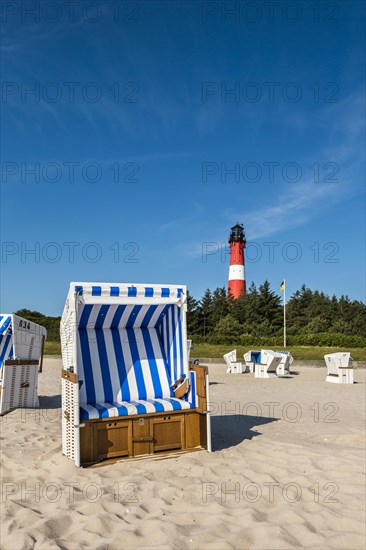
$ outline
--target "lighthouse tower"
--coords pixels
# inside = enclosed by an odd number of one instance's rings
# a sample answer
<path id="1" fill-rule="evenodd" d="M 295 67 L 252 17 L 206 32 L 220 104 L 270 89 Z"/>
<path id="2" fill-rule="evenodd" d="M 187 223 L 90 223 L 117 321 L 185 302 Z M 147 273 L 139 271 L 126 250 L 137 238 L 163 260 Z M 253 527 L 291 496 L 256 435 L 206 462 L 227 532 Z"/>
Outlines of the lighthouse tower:
<path id="1" fill-rule="evenodd" d="M 229 295 L 235 299 L 246 293 L 246 286 L 244 262 L 244 251 L 246 243 L 244 228 L 242 224 L 237 223 L 233 228 L 232 226 L 229 240 L 230 250 L 230 263 L 229 274 L 228 289 Z"/>

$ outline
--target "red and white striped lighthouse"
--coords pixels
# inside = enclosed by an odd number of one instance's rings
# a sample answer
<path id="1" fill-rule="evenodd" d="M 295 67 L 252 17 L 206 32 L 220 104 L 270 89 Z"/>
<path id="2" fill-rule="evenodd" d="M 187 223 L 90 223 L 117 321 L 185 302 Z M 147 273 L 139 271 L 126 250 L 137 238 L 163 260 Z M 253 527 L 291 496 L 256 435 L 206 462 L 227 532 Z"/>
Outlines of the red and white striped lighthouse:
<path id="1" fill-rule="evenodd" d="M 228 292 L 231 297 L 236 298 L 246 293 L 245 267 L 244 266 L 244 251 L 246 243 L 244 228 L 242 224 L 237 223 L 233 228 L 232 226 L 229 240 L 230 250 L 230 266 L 229 271 Z"/>

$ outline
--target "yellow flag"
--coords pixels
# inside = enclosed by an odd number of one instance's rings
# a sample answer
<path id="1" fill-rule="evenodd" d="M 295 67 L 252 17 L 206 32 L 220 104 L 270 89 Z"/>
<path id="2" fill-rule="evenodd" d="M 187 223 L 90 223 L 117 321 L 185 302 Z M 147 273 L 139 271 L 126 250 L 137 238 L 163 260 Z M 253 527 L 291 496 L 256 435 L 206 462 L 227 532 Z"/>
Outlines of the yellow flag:
<path id="1" fill-rule="evenodd" d="M 285 288 L 285 281 L 282 281 L 282 282 L 280 286 L 280 292 L 283 292 Z"/>

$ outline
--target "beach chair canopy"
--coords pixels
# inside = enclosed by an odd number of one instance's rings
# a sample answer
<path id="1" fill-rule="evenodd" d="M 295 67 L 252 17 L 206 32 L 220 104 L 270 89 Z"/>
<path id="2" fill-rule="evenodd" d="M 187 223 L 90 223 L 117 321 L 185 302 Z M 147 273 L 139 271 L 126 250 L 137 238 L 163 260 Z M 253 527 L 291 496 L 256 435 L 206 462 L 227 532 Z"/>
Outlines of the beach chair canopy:
<path id="1" fill-rule="evenodd" d="M 244 354 L 244 359 L 246 362 L 247 363 L 261 363 L 261 351 L 259 350 L 251 350 Z"/>
<path id="2" fill-rule="evenodd" d="M 237 350 L 235 349 L 225 354 L 224 355 L 223 357 L 228 366 L 232 363 L 237 361 Z"/>
<path id="3" fill-rule="evenodd" d="M 334 369 L 334 371 L 339 368 L 347 368 L 349 365 L 349 361 L 352 360 L 351 353 L 347 352 L 337 352 L 330 354 L 324 355 L 325 360 L 328 366 Z"/>
<path id="4" fill-rule="evenodd" d="M 283 357 L 281 363 L 287 367 L 291 366 L 293 364 L 294 360 L 293 356 L 287 351 L 282 351 L 276 350 L 276 353 L 281 354 Z"/>
<path id="5" fill-rule="evenodd" d="M 44 327 L 13 314 L 0 314 L 0 365 L 7 359 L 12 359 L 14 358 L 32 360 L 39 360 L 42 354 L 43 338 L 47 338 L 47 332 Z"/>
<path id="6" fill-rule="evenodd" d="M 61 337 L 64 369 L 70 370 L 78 375 L 80 420 L 194 408 L 195 398 L 175 399 L 172 386 L 176 381 L 189 375 L 185 313 L 186 290 L 184 286 L 144 285 L 97 283 L 71 283 L 61 323 Z"/>
<path id="7" fill-rule="evenodd" d="M 1 314 L 0 317 L 0 363 L 2 363 L 5 359 L 13 357 L 13 349 L 12 326 L 12 316 L 8 314 Z"/>
<path id="8" fill-rule="evenodd" d="M 271 366 L 274 362 L 274 359 L 279 359 L 279 363 L 283 358 L 283 357 L 284 356 L 279 353 L 269 349 L 262 349 L 261 352 L 260 358 L 262 363 L 267 364 Z"/>

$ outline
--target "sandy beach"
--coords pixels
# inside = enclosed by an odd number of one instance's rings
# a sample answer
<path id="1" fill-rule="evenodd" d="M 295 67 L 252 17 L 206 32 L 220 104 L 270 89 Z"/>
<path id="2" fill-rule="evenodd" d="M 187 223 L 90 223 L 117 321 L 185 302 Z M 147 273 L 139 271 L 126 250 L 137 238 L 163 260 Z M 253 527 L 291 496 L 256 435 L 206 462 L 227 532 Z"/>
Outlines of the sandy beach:
<path id="1" fill-rule="evenodd" d="M 47 358 L 39 380 L 40 410 L 15 410 L 0 419 L 2 496 L 1 505 L 1 548 L 6 550 L 63 548 L 68 549 L 166 548 L 183 549 L 271 549 L 305 548 L 364 549 L 365 525 L 365 369 L 355 370 L 355 385 L 330 384 L 325 382 L 326 368 L 292 368 L 293 374 L 289 377 L 268 380 L 256 379 L 251 375 L 228 375 L 223 365 L 209 364 L 212 417 L 213 453 L 197 452 L 161 460 L 149 459 L 124 461 L 95 468 L 79 469 L 61 454 L 61 410 L 60 381 L 61 359 Z"/>

